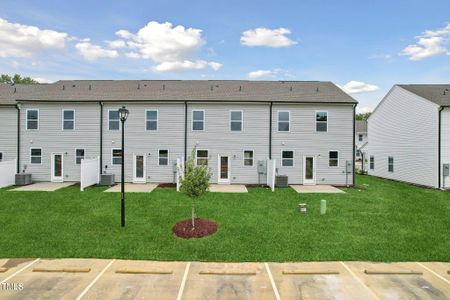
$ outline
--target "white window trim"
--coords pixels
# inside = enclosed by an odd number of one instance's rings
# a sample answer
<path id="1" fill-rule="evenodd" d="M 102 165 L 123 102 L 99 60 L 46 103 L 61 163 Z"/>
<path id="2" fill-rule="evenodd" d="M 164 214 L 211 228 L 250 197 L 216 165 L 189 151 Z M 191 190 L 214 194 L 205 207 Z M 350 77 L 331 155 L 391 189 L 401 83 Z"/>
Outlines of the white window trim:
<path id="1" fill-rule="evenodd" d="M 280 166 L 284 168 L 291 168 L 295 167 L 295 151 L 293 150 L 281 150 L 280 155 Z M 283 152 L 287 152 L 285 151 L 289 151 L 293 153 L 293 155 L 292 162 L 293 162 L 292 166 L 283 166 Z"/>
<path id="2" fill-rule="evenodd" d="M 328 153 L 328 167 L 331 168 L 336 168 L 340 167 L 340 154 L 338 150 L 329 150 Z M 337 166 L 330 166 L 330 152 L 337 152 Z"/>
<path id="3" fill-rule="evenodd" d="M 205 109 L 193 109 L 191 112 L 191 131 L 194 132 L 204 132 L 206 129 L 206 114 Z M 196 112 L 197 111 L 202 111 L 203 113 L 203 130 L 194 130 L 194 112 Z M 195 120 L 198 121 L 200 120 Z"/>
<path id="4" fill-rule="evenodd" d="M 62 130 L 65 131 L 75 131 L 76 127 L 76 113 L 75 109 L 63 109 L 62 112 Z M 73 111 L 73 129 L 64 129 L 64 120 L 65 122 L 64 116 L 64 112 L 66 111 Z M 69 119 L 68 121 L 70 121 Z"/>
<path id="5" fill-rule="evenodd" d="M 158 149 L 158 166 L 164 166 L 162 167 L 170 166 L 170 153 L 169 149 Z M 161 165 L 160 162 L 160 151 L 162 150 L 166 150 L 167 152 L 167 165 Z"/>
<path id="6" fill-rule="evenodd" d="M 291 111 L 287 110 L 278 110 L 277 113 L 277 124 L 276 122 L 277 128 L 277 132 L 283 133 L 287 133 L 291 132 Z M 279 128 L 279 121 L 280 123 L 279 117 L 279 113 L 282 112 L 287 112 L 289 115 L 289 130 L 287 131 L 280 131 Z M 287 121 L 281 121 L 284 123 Z"/>
<path id="7" fill-rule="evenodd" d="M 26 130 L 39 130 L 40 126 L 40 110 L 36 108 L 28 108 L 30 109 L 26 109 L 25 121 L 26 123 Z M 28 126 L 28 111 L 37 111 L 37 129 L 29 129 Z"/>
<path id="8" fill-rule="evenodd" d="M 86 149 L 84 148 L 75 148 L 74 152 L 75 156 L 74 154 L 75 157 L 74 160 L 75 165 L 81 165 L 81 161 L 80 164 L 77 164 L 77 150 L 83 150 L 84 152 L 83 160 L 84 159 L 86 158 Z"/>
<path id="9" fill-rule="evenodd" d="M 196 149 L 195 158 L 195 165 L 198 166 L 200 165 L 197 164 L 197 160 L 198 156 L 197 155 L 198 151 L 207 151 L 207 158 L 208 162 L 207 167 L 209 164 L 209 158 L 210 154 L 209 149 Z"/>
<path id="10" fill-rule="evenodd" d="M 244 149 L 243 152 L 243 167 L 250 168 L 255 167 L 255 162 L 254 164 L 255 158 L 255 151 L 252 149 Z M 245 165 L 245 152 L 247 151 L 252 151 L 253 154 L 252 159 L 252 164 L 251 166 Z"/>
<path id="11" fill-rule="evenodd" d="M 110 129 L 110 111 L 118 111 L 118 109 L 108 109 L 108 117 L 107 121 L 108 119 L 107 125 L 108 131 L 119 131 L 121 128 L 121 126 L 120 115 L 118 120 L 119 122 L 119 128 L 117 130 L 113 129 Z"/>
<path id="12" fill-rule="evenodd" d="M 43 148 L 41 147 L 30 147 L 29 150 L 29 161 L 30 165 L 42 165 L 43 157 L 44 156 L 43 153 Z M 32 159 L 31 151 L 33 149 L 40 149 L 41 151 L 41 163 L 37 164 L 39 163 L 32 163 L 31 157 Z"/>
<path id="13" fill-rule="evenodd" d="M 111 166 L 119 166 L 122 164 L 114 164 L 113 161 L 114 156 L 113 155 L 113 151 L 116 150 L 120 150 L 120 151 L 123 149 L 119 148 L 111 148 Z M 123 156 L 123 153 L 122 154 Z"/>
<path id="14" fill-rule="evenodd" d="M 316 110 L 314 115 L 315 125 L 315 132 L 318 133 L 328 133 L 329 127 L 329 118 L 330 116 L 328 111 L 322 110 Z M 326 113 L 327 115 L 327 119 L 326 123 L 327 127 L 326 126 L 326 131 L 318 131 L 317 128 L 317 113 L 320 113 L 318 112 L 322 113 Z"/>
<path id="15" fill-rule="evenodd" d="M 157 109 L 146 109 L 145 112 L 144 121 L 145 119 L 145 131 L 154 132 L 158 132 L 159 130 L 159 110 Z M 153 120 L 148 120 L 147 117 L 147 112 L 149 111 L 156 111 L 157 115 L 156 122 L 156 130 L 153 130 L 147 129 L 147 122 L 150 121 L 155 121 Z"/>
<path id="16" fill-rule="evenodd" d="M 230 132 L 235 133 L 239 133 L 244 131 L 244 123 L 243 118 L 244 120 L 244 114 L 243 110 L 230 110 L 229 113 L 229 128 Z M 231 116 L 233 112 L 240 112 L 241 114 L 241 121 L 240 119 L 241 125 L 241 130 L 239 131 L 232 130 L 231 126 L 232 122 L 238 122 L 236 121 L 231 119 Z"/>

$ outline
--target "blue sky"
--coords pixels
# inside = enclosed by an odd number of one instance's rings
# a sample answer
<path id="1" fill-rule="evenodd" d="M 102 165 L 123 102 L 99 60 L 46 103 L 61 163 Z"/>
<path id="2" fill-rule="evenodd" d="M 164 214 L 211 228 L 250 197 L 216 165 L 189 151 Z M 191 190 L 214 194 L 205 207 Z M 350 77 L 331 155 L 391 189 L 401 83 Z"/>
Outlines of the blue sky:
<path id="1" fill-rule="evenodd" d="M 360 111 L 373 109 L 394 83 L 450 83 L 450 18 L 448 1 L 274 1 L 270 2 L 250 1 L 47 1 L 2 1 L 0 15 L 0 73 L 20 73 L 47 82 L 63 79 L 242 79 L 265 80 L 328 80 L 340 85 L 360 102 Z"/>

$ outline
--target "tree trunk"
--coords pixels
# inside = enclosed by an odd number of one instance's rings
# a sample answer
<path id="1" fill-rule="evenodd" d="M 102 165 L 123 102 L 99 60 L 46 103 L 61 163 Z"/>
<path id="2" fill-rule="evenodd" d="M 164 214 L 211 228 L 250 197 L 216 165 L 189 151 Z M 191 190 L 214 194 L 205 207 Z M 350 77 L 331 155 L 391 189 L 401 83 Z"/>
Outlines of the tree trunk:
<path id="1" fill-rule="evenodd" d="M 192 226 L 194 230 L 195 228 L 195 199 L 193 199 L 192 204 Z"/>

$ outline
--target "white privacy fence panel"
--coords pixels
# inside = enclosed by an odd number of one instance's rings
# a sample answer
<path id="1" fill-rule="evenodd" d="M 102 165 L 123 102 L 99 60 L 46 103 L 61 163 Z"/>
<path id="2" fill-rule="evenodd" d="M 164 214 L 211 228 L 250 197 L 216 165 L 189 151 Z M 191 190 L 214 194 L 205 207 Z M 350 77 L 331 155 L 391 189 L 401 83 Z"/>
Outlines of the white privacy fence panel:
<path id="1" fill-rule="evenodd" d="M 177 172 L 176 173 L 176 187 L 177 193 L 180 189 L 181 185 L 180 179 L 184 178 L 184 157 L 180 158 L 177 158 L 176 167 Z"/>
<path id="2" fill-rule="evenodd" d="M 100 159 L 98 156 L 97 158 L 91 159 L 82 159 L 81 162 L 81 167 L 80 190 L 83 191 L 85 187 L 92 186 L 90 185 L 98 184 L 100 181 Z"/>
<path id="3" fill-rule="evenodd" d="M 267 186 L 269 186 L 273 192 L 275 189 L 275 184 L 276 166 L 276 160 L 274 159 L 267 159 Z"/>
<path id="4" fill-rule="evenodd" d="M 0 188 L 10 186 L 15 184 L 16 164 L 16 159 L 8 161 L 0 162 Z"/>

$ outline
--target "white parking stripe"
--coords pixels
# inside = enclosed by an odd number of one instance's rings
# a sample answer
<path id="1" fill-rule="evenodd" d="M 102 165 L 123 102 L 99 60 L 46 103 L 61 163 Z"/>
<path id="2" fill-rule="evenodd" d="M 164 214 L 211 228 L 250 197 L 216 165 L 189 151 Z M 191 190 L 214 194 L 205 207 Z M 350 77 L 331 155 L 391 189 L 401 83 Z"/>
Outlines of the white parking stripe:
<path id="1" fill-rule="evenodd" d="M 97 281 L 106 271 L 115 261 L 115 259 L 114 259 L 96 276 L 95 278 L 85 289 L 76 299 L 77 300 L 83 299 L 82 298 Z"/>
<path id="2" fill-rule="evenodd" d="M 188 262 L 186 266 L 185 271 L 183 276 L 181 285 L 178 293 L 177 300 L 181 300 L 184 290 L 187 279 L 187 278 L 189 271 L 191 263 L 192 262 Z"/>
<path id="3" fill-rule="evenodd" d="M 345 267 L 345 268 L 353 277 L 355 279 L 370 292 L 375 299 L 380 300 L 380 299 L 365 283 L 349 268 L 345 263 L 341 261 L 340 263 Z"/>
<path id="4" fill-rule="evenodd" d="M 19 270 L 2 281 L 0 282 L 3 283 L 7 282 L 7 281 L 23 271 L 24 270 L 26 269 L 41 259 L 39 258 L 37 258 L 37 259 L 30 263 L 25 266 Z"/>
<path id="5" fill-rule="evenodd" d="M 265 267 L 269 277 L 275 296 L 276 300 L 280 300 L 281 298 L 277 288 L 271 272 L 269 267 L 268 263 L 264 263 Z"/>
<path id="6" fill-rule="evenodd" d="M 424 268 L 433 274 L 447 283 L 449 283 L 450 285 L 450 281 L 446 279 L 429 268 L 422 264 L 418 262 L 417 263 L 417 264 Z"/>

